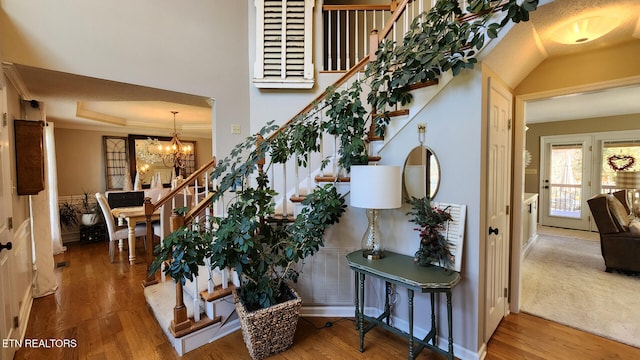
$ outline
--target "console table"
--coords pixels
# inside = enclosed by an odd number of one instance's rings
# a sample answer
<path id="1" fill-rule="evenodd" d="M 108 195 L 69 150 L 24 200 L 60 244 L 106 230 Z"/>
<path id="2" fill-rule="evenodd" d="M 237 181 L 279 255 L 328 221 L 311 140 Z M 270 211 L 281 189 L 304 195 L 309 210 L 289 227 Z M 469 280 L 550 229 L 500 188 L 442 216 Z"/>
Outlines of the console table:
<path id="1" fill-rule="evenodd" d="M 460 273 L 436 266 L 425 267 L 414 264 L 412 257 L 391 252 L 385 252 L 385 257 L 377 260 L 369 260 L 362 255 L 362 251 L 358 250 L 347 255 L 348 266 L 355 272 L 355 308 L 356 326 L 359 331 L 360 341 L 360 351 L 364 352 L 364 335 L 375 326 L 380 326 L 396 334 L 406 337 L 409 342 L 409 353 L 408 358 L 412 360 L 425 347 L 445 356 L 450 360 L 454 360 L 453 349 L 452 314 L 451 290 L 460 280 Z M 390 313 L 389 298 L 391 283 L 408 289 L 409 320 L 409 334 L 390 325 Z M 376 318 L 364 315 L 364 283 L 366 274 L 385 281 L 385 305 L 383 313 Z M 414 294 L 415 290 L 424 293 L 431 293 L 431 329 L 423 340 L 413 336 Z M 447 301 L 448 333 L 448 352 L 436 347 L 437 331 L 435 309 L 435 293 L 445 293 Z M 419 344 L 414 350 L 414 343 Z M 368 324 L 365 328 L 365 320 Z"/>

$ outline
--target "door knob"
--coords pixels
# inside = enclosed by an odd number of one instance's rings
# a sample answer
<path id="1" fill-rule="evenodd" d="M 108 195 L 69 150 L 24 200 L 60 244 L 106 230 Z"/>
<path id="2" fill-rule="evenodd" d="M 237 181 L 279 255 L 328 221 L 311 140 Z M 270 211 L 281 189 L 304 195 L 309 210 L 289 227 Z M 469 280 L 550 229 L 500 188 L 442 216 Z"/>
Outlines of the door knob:
<path id="1" fill-rule="evenodd" d="M 0 242 L 0 252 L 4 249 L 11 250 L 12 248 L 12 243 L 10 242 L 5 243 L 7 244 L 1 244 Z"/>
<path id="2" fill-rule="evenodd" d="M 495 228 L 489 227 L 489 235 L 493 234 L 498 235 L 499 233 L 499 229 L 497 228 L 493 229 Z"/>

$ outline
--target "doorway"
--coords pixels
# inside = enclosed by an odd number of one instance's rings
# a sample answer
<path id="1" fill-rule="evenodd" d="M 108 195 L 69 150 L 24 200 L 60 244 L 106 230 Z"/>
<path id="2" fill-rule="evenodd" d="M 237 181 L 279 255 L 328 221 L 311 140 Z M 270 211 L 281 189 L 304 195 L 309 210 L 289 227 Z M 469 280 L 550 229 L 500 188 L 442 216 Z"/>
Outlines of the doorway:
<path id="1" fill-rule="evenodd" d="M 541 138 L 540 156 L 541 160 L 540 197 L 540 225 L 579 230 L 589 230 L 590 213 L 586 201 L 591 195 L 591 185 L 593 181 L 591 177 L 592 149 L 592 141 L 590 136 L 577 135 L 573 136 L 545 136 Z"/>

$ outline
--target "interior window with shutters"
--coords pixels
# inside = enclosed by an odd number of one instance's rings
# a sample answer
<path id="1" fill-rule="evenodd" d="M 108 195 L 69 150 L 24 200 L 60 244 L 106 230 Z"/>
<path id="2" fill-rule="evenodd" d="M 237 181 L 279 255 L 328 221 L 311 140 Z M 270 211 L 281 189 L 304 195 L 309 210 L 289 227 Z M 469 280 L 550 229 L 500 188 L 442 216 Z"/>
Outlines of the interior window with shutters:
<path id="1" fill-rule="evenodd" d="M 312 60 L 312 16 L 314 4 L 314 0 L 256 0 L 256 62 L 254 66 L 254 75 L 253 82 L 257 88 L 311 88 L 314 83 L 314 66 Z"/>

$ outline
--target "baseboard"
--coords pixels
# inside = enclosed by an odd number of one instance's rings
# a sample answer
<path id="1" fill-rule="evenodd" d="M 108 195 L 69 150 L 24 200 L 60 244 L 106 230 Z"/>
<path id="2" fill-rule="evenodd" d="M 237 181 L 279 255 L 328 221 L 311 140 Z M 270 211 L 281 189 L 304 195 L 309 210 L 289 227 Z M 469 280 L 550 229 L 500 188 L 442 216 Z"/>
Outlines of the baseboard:
<path id="1" fill-rule="evenodd" d="M 348 317 L 352 318 L 355 317 L 355 309 L 353 305 L 347 306 L 305 306 L 303 305 L 300 311 L 300 316 L 309 317 Z M 368 307 L 365 313 L 369 311 Z"/>

